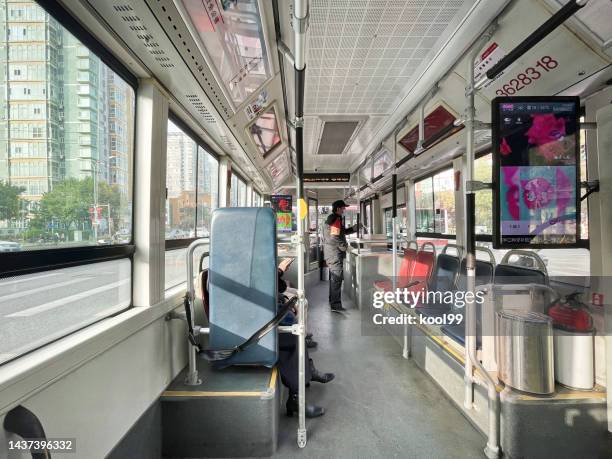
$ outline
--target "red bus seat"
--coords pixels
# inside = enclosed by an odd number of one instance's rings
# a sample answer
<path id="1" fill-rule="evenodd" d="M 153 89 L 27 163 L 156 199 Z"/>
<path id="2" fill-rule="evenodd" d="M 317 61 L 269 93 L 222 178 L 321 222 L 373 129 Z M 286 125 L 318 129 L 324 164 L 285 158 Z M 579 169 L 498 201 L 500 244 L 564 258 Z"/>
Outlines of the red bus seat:
<path id="1" fill-rule="evenodd" d="M 410 284 L 412 271 L 418 254 L 418 250 L 414 248 L 408 248 L 404 249 L 404 256 L 402 260 L 398 274 L 397 284 L 397 288 L 405 288 Z M 392 280 L 379 280 L 374 283 L 376 288 L 388 291 L 392 290 Z"/>

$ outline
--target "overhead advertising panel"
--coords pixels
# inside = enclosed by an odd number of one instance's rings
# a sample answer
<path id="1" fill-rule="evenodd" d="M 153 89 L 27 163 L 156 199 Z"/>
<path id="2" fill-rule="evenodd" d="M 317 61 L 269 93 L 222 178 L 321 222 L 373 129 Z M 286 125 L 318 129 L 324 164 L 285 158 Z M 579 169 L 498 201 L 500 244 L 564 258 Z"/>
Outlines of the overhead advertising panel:
<path id="1" fill-rule="evenodd" d="M 277 146 L 281 143 L 281 139 L 275 110 L 273 106 L 271 106 L 262 113 L 248 129 L 249 132 L 262 157 L 264 157 Z"/>
<path id="2" fill-rule="evenodd" d="M 266 81 L 271 76 L 261 20 L 261 13 L 258 8 L 257 0 L 224 1 L 212 0 L 181 0 L 218 74 L 235 104 L 240 105 Z"/>
<path id="3" fill-rule="evenodd" d="M 288 159 L 286 152 L 280 154 L 269 164 L 268 169 L 274 185 L 276 187 L 282 185 L 285 180 L 290 172 L 290 167 Z"/>
<path id="4" fill-rule="evenodd" d="M 276 214 L 277 222 L 277 232 L 292 232 L 292 195 L 272 195 L 270 199 L 272 208 Z"/>
<path id="5" fill-rule="evenodd" d="M 576 246 L 580 240 L 578 219 L 580 214 L 579 187 L 579 125 L 580 105 L 578 97 L 499 97 L 492 102 L 493 138 L 493 155 L 495 190 L 494 197 L 494 220 L 493 239 L 495 248 L 544 248 Z"/>

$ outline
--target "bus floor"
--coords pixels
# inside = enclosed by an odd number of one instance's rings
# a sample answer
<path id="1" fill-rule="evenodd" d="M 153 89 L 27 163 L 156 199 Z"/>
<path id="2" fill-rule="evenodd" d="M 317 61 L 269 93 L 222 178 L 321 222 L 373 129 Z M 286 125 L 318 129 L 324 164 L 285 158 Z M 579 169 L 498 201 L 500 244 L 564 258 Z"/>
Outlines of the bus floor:
<path id="1" fill-rule="evenodd" d="M 319 370 L 335 372 L 336 378 L 328 384 L 312 383 L 307 390 L 308 403 L 324 406 L 327 411 L 322 418 L 307 419 L 308 441 L 306 448 L 300 451 L 296 442 L 297 416 L 291 418 L 285 417 L 284 402 L 281 411 L 279 444 L 275 458 L 316 457 L 349 458 L 377 458 L 398 457 L 419 458 L 484 457 L 483 448 L 486 440 L 460 413 L 445 396 L 435 383 L 410 360 L 405 360 L 401 354 L 401 348 L 391 336 L 361 336 L 361 313 L 348 301 L 343 301 L 348 312 L 340 314 L 331 312 L 327 301 L 328 282 L 320 282 L 306 291 L 309 304 L 309 332 L 313 333 L 319 347 L 310 353 Z"/>

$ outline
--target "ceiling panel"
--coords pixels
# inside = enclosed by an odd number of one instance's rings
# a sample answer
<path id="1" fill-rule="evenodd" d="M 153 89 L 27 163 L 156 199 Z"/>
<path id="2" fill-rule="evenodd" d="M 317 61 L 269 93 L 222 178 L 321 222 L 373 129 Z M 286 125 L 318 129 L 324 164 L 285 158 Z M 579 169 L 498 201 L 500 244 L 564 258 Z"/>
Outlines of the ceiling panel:
<path id="1" fill-rule="evenodd" d="M 307 71 L 305 95 L 305 167 L 323 170 L 346 169 L 351 162 L 353 155 L 361 154 L 384 119 L 393 112 L 418 69 L 435 49 L 438 42 L 464 6 L 464 0 L 334 0 L 311 0 L 306 59 Z M 320 117 L 331 116 L 364 116 L 368 117 L 342 157 L 308 158 L 316 154 L 321 127 Z"/>

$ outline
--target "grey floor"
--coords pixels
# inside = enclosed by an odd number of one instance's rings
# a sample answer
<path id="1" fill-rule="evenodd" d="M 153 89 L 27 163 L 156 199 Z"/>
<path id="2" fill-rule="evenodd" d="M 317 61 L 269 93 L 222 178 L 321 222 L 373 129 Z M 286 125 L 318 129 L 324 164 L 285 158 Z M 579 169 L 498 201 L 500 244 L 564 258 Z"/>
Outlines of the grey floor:
<path id="1" fill-rule="evenodd" d="M 430 378 L 413 363 L 402 358 L 400 347 L 393 338 L 385 336 L 361 336 L 361 314 L 346 300 L 344 304 L 350 310 L 343 314 L 331 313 L 327 302 L 327 282 L 308 289 L 309 309 L 309 331 L 313 332 L 320 347 L 310 354 L 319 370 L 335 372 L 336 380 L 324 385 L 313 382 L 307 393 L 308 402 L 326 407 L 326 413 L 322 418 L 307 419 L 308 443 L 305 449 L 300 450 L 296 443 L 297 418 L 286 418 L 283 405 L 278 453 L 273 457 L 284 458 L 304 457 L 311 458 L 460 458 L 483 457 L 484 437 L 462 416 Z"/>

